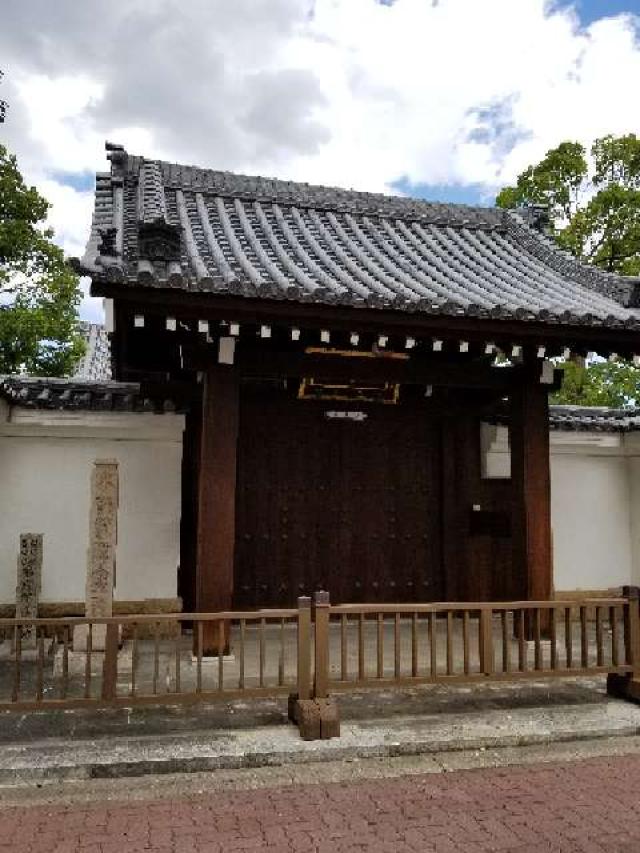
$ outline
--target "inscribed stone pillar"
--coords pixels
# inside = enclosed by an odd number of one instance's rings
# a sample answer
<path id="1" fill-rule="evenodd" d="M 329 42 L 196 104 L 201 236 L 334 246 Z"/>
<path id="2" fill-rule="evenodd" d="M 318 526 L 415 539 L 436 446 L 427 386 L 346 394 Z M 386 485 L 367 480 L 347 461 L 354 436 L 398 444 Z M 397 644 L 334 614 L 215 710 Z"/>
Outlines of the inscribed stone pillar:
<path id="1" fill-rule="evenodd" d="M 17 564 L 16 604 L 15 615 L 17 619 L 35 619 L 38 615 L 38 604 L 41 587 L 43 552 L 43 534 L 24 533 L 20 535 L 20 546 Z M 35 648 L 36 642 L 36 633 L 33 626 L 25 626 L 21 631 L 21 649 Z"/>
<path id="2" fill-rule="evenodd" d="M 113 588 L 115 580 L 115 569 L 117 530 L 118 493 L 119 489 L 118 474 L 118 463 L 114 460 L 96 460 L 92 472 L 89 541 L 87 561 L 85 612 L 88 618 L 110 617 L 113 613 Z M 92 649 L 98 651 L 103 650 L 106 630 L 105 626 L 94 626 L 92 634 Z M 74 649 L 80 650 L 86 649 L 88 628 L 79 625 L 74 632 Z"/>

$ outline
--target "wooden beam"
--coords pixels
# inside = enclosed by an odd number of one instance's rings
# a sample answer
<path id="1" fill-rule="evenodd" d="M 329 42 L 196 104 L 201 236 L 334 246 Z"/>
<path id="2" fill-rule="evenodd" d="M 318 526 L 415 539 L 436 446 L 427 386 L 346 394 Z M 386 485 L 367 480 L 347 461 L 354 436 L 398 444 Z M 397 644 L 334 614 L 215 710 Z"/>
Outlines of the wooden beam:
<path id="1" fill-rule="evenodd" d="M 458 464 L 460 452 L 460 439 L 459 418 L 443 418 L 439 426 L 441 439 L 440 465 L 441 469 L 440 500 L 441 522 L 443 595 L 448 600 L 459 600 L 461 596 L 460 585 L 460 577 L 465 575 L 466 568 L 464 553 L 465 532 L 460 531 L 459 518 L 460 491 L 466 496 L 465 483 L 461 484 L 458 475 Z"/>
<path id="2" fill-rule="evenodd" d="M 511 393 L 511 422 L 510 429 L 512 485 L 513 493 L 513 515 L 512 534 L 514 569 L 516 573 L 522 580 L 522 594 L 529 600 L 548 600 L 552 598 L 553 585 L 551 532 L 548 386 L 542 385 L 532 377 Z"/>
<path id="3" fill-rule="evenodd" d="M 198 612 L 212 612 L 230 610 L 232 606 L 234 571 L 236 481 L 236 460 L 238 429 L 238 375 L 231 367 L 215 367 L 208 370 L 204 380 L 200 448 L 197 529 L 196 605 Z M 204 623 L 204 655 L 218 654 L 218 632 L 215 623 Z M 225 646 L 228 642 L 228 634 L 225 630 Z"/>
<path id="4" fill-rule="evenodd" d="M 369 331 L 376 334 L 424 336 L 431 333 L 454 339 L 463 335 L 466 340 L 484 342 L 490 340 L 498 345 L 506 342 L 539 344 L 557 342 L 560 347 L 571 346 L 633 354 L 637 349 L 638 330 L 581 324 L 552 323 L 536 320 L 499 319 L 461 315 L 430 314 L 416 311 L 310 304 L 284 300 L 270 300 L 221 294 L 197 293 L 166 288 L 145 288 L 95 281 L 91 287 L 91 294 L 115 299 L 130 312 L 147 314 L 172 311 L 182 319 L 232 320 L 239 323 L 283 325 L 350 332 L 355 328 L 362 333 Z"/>
<path id="5" fill-rule="evenodd" d="M 238 368 L 243 376 L 291 378 L 289 377 L 310 377 L 322 380 L 369 382 L 387 382 L 468 388 L 481 388 L 507 392 L 512 386 L 520 381 L 520 367 L 499 368 L 484 364 L 470 363 L 425 362 L 413 357 L 408 358 L 364 357 L 345 357 L 330 355 L 311 355 L 298 352 L 240 351 L 237 360 Z"/>

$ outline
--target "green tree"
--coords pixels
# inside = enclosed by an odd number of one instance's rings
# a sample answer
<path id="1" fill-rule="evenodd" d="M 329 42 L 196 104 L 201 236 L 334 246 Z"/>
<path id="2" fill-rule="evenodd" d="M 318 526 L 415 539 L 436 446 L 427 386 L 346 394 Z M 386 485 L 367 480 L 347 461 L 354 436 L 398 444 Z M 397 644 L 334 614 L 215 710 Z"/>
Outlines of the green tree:
<path id="1" fill-rule="evenodd" d="M 578 142 L 563 142 L 556 148 L 549 151 L 539 164 L 527 167 L 518 177 L 515 186 L 503 188 L 497 197 L 496 204 L 500 207 L 511 208 L 534 204 L 548 207 L 551 220 L 569 219 L 578 206 L 580 194 L 588 172 L 585 148 Z"/>
<path id="2" fill-rule="evenodd" d="M 503 187 L 496 199 L 497 207 L 514 208 L 532 205 L 544 205 L 549 210 L 549 230 L 559 244 L 583 262 L 623 275 L 640 275 L 640 140 L 634 133 L 618 137 L 608 135 L 595 140 L 588 159 L 586 149 L 578 142 L 566 141 L 548 152 L 539 164 L 530 166 L 519 175 L 514 186 Z M 554 397 L 554 402 L 583 405 L 627 406 L 640 402 L 640 372 L 629 363 L 619 359 L 611 362 L 593 362 L 584 368 L 572 361 L 565 365 L 564 387 Z"/>
<path id="3" fill-rule="evenodd" d="M 572 360 L 563 364 L 564 374 L 562 389 L 551 396 L 551 402 L 565 405 L 602 406 L 613 408 L 624 408 L 640 401 L 640 371 L 631 364 L 621 359 L 610 361 L 600 361 L 592 363 L 586 368 Z"/>
<path id="4" fill-rule="evenodd" d="M 83 352 L 84 344 L 78 328 L 78 308 L 81 297 L 78 278 L 65 262 L 62 250 L 52 242 L 53 232 L 43 226 L 50 205 L 34 188 L 26 186 L 15 158 L 0 144 L 0 373 L 26 372 L 35 375 L 61 376 L 69 373 Z"/>

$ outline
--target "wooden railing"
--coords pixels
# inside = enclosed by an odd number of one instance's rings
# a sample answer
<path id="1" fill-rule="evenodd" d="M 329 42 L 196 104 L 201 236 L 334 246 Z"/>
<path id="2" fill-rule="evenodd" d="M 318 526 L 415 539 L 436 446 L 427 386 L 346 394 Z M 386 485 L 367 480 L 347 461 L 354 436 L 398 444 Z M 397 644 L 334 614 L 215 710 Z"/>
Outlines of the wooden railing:
<path id="1" fill-rule="evenodd" d="M 437 682 L 469 682 L 608 674 L 616 680 L 616 693 L 625 693 L 626 683 L 640 684 L 640 614 L 637 588 L 626 588 L 623 597 L 544 602 L 330 605 L 328 593 L 298 599 L 298 608 L 209 614 L 134 615 L 90 620 L 83 618 L 0 620 L 0 710 L 190 702 L 248 696 L 294 695 L 301 701 L 324 700 L 330 694 L 354 689 Z M 217 655 L 205 654 L 205 639 L 217 638 Z"/>
<path id="2" fill-rule="evenodd" d="M 201 614 L 132 615 L 90 620 L 82 618 L 0 620 L 0 637 L 4 637 L 0 652 L 0 709 L 10 708 L 24 710 L 45 707 L 79 707 L 87 705 L 125 705 L 163 703 L 167 704 L 233 697 L 286 694 L 295 689 L 298 681 L 296 637 L 299 633 L 300 610 L 291 609 Z M 204 655 L 204 635 L 217 637 L 218 654 Z M 81 650 L 74 649 L 74 631 L 86 635 Z"/>
<path id="3" fill-rule="evenodd" d="M 631 640 L 637 633 L 638 603 L 624 598 L 573 601 L 488 603 L 450 603 L 415 605 L 338 605 L 329 608 L 329 620 L 334 629 L 327 632 L 330 651 L 329 682 L 331 690 L 348 690 L 356 686 L 552 677 L 565 677 L 609 673 L 632 673 L 637 645 Z"/>

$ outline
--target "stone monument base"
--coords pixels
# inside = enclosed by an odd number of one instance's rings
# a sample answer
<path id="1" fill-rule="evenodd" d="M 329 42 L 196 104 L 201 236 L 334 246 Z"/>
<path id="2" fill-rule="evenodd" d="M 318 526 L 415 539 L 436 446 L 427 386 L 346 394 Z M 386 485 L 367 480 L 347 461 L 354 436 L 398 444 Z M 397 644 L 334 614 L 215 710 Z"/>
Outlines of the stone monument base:
<path id="1" fill-rule="evenodd" d="M 74 649 L 68 651 L 68 676 L 84 677 L 86 673 L 87 659 L 87 652 Z M 118 653 L 118 676 L 130 674 L 132 670 L 132 648 L 122 648 Z M 90 654 L 90 671 L 92 677 L 101 676 L 103 671 L 105 655 L 104 651 L 96 650 Z M 58 647 L 54 656 L 53 677 L 62 677 L 64 661 L 64 647 Z"/>
<path id="2" fill-rule="evenodd" d="M 202 655 L 202 667 L 208 667 L 219 666 L 219 658 L 217 655 L 213 656 L 206 656 Z M 227 666 L 235 665 L 237 661 L 234 654 L 229 654 L 224 656 L 222 658 L 225 671 Z M 198 656 L 192 654 L 192 666 L 197 667 Z"/>
<path id="3" fill-rule="evenodd" d="M 28 645 L 22 645 L 20 657 L 21 661 L 26 662 L 37 662 L 39 655 L 39 650 L 37 645 L 32 643 Z M 0 643 L 0 662 L 11 661 L 15 659 L 15 648 L 12 640 L 7 640 Z M 53 638 L 44 638 L 44 656 L 45 660 L 50 655 L 53 644 Z"/>
<path id="4" fill-rule="evenodd" d="M 73 652 L 86 652 L 87 648 L 89 632 L 89 624 L 80 624 L 73 627 Z M 106 624 L 92 624 L 92 652 L 104 652 L 106 645 Z"/>

